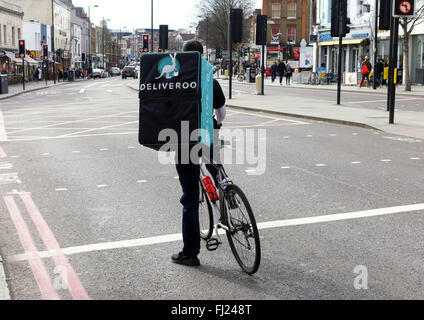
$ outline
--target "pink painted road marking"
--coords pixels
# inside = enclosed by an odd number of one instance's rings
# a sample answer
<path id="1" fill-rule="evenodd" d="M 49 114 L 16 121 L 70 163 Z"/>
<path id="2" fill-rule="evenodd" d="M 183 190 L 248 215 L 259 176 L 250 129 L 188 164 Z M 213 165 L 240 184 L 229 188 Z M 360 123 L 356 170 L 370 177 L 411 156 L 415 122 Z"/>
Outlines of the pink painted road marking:
<path id="1" fill-rule="evenodd" d="M 1 146 L 0 147 L 0 158 L 7 158 L 7 154 L 5 153 Z"/>
<path id="2" fill-rule="evenodd" d="M 17 206 L 13 196 L 4 196 L 4 200 L 9 211 L 12 220 L 18 233 L 21 243 L 26 253 L 32 256 L 28 261 L 43 298 L 47 300 L 60 300 L 60 298 L 56 291 L 41 259 L 37 253 L 38 251 L 27 227 Z"/>
<path id="3" fill-rule="evenodd" d="M 48 250 L 55 251 L 55 254 L 52 256 L 55 263 L 58 268 L 65 268 L 65 273 L 67 277 L 66 281 L 68 289 L 74 300 L 89 300 L 90 298 L 81 283 L 78 277 L 67 259 L 63 253 L 61 248 L 53 233 L 39 211 L 30 194 L 19 194 L 26 207 L 42 239 Z"/>

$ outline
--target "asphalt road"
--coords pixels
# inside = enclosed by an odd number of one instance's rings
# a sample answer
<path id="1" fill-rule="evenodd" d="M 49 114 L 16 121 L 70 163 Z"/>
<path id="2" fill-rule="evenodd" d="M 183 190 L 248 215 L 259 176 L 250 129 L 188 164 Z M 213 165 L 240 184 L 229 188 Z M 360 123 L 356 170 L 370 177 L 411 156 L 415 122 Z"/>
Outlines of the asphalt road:
<path id="1" fill-rule="evenodd" d="M 284 98 L 291 99 L 291 100 L 303 97 L 306 98 L 312 98 L 322 102 L 328 102 L 334 104 L 337 100 L 336 91 L 325 89 L 325 84 L 319 87 L 303 88 L 290 86 L 285 84 L 285 79 L 283 79 L 283 86 L 265 86 L 265 93 L 271 93 L 274 95 L 280 95 Z M 342 106 L 372 109 L 387 110 L 387 94 L 380 89 L 375 91 L 371 88 L 363 87 L 360 92 L 344 91 L 342 86 L 341 100 Z M 413 96 L 397 95 L 395 106 L 396 110 L 413 111 L 419 111 L 424 112 L 424 97 L 420 96 Z M 233 80 L 233 95 L 242 94 L 255 94 L 255 84 L 245 83 L 239 83 Z M 228 80 L 221 80 L 220 82 L 225 90 L 228 97 Z"/>
<path id="2" fill-rule="evenodd" d="M 226 239 L 217 252 L 207 252 L 203 244 L 200 256 L 201 268 L 189 268 L 172 264 L 170 256 L 181 249 L 181 206 L 179 202 L 181 190 L 174 166 L 159 164 L 157 152 L 138 146 L 138 94 L 126 86 L 128 81 L 115 78 L 73 84 L 31 93 L 0 102 L 7 140 L 0 143 L 0 253 L 3 257 L 13 299 L 71 298 L 117 299 L 423 299 L 424 195 L 424 146 L 422 141 L 364 129 L 257 113 L 229 110 L 225 128 L 266 130 L 266 136 L 257 135 L 256 150 L 267 149 L 249 164 L 227 164 L 226 169 L 232 178 L 247 194 L 259 223 L 263 254 L 261 268 L 253 277 L 242 273 L 232 255 Z M 301 98 L 308 94 L 324 100 L 328 92 L 274 88 Z M 233 140 L 233 155 L 246 156 L 247 152 L 240 140 Z"/>

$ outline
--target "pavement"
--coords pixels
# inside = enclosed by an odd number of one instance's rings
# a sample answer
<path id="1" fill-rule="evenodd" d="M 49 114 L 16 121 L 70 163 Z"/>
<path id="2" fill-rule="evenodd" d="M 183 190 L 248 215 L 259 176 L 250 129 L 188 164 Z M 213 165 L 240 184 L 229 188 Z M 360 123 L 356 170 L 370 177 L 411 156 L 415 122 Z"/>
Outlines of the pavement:
<path id="1" fill-rule="evenodd" d="M 272 85 L 270 81 L 266 84 L 264 96 L 253 94 L 234 94 L 231 100 L 227 98 L 227 107 L 238 109 L 272 113 L 281 115 L 353 126 L 374 129 L 388 133 L 423 139 L 424 139 L 424 111 L 396 110 L 394 124 L 389 124 L 389 115 L 387 111 L 374 109 L 353 107 L 344 103 L 342 99 L 342 105 L 335 104 L 336 98 L 334 95 L 334 102 L 324 101 L 317 100 L 313 98 L 307 98 L 297 99 L 297 103 L 286 103 L 281 94 L 274 91 L 267 91 L 266 87 L 280 87 L 279 83 Z M 334 85 L 324 86 L 291 85 L 292 88 L 303 88 L 316 91 L 321 90 L 333 90 Z M 348 87 L 344 86 L 341 92 L 355 92 L 374 93 L 374 89 L 368 88 Z M 416 87 L 412 94 L 419 98 L 418 92 L 424 94 L 424 87 Z M 138 81 L 132 81 L 129 85 L 133 90 L 138 90 Z M 235 84 L 254 87 L 254 84 L 244 83 L 234 81 Z M 225 80 L 217 79 L 223 85 L 227 85 L 229 81 Z M 379 94 L 384 93 L 385 89 L 379 89 Z M 288 88 L 285 84 L 283 87 Z"/>
<path id="2" fill-rule="evenodd" d="M 23 87 L 22 83 L 17 84 L 9 85 L 8 90 L 8 94 L 0 94 L 0 100 L 3 100 L 11 98 L 22 94 L 40 90 L 57 86 L 70 84 L 72 82 L 59 80 L 61 81 L 56 81 L 56 85 L 53 80 L 46 82 L 44 81 L 36 81 L 25 83 L 25 90 L 23 90 Z M 79 79 L 74 81 L 74 82 L 87 81 L 87 79 Z"/>

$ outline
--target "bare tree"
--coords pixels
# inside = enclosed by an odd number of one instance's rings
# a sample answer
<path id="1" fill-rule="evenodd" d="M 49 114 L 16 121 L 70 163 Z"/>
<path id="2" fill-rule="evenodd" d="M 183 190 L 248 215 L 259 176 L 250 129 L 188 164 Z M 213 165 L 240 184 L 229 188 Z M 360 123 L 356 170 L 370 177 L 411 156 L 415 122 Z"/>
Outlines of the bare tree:
<path id="1" fill-rule="evenodd" d="M 409 68 L 410 64 L 409 54 L 410 50 L 409 41 L 411 37 L 413 31 L 416 26 L 424 22 L 424 0 L 419 0 L 416 4 L 417 8 L 416 9 L 416 14 L 414 18 L 400 18 L 399 20 L 403 31 L 403 35 L 404 53 L 403 52 L 404 67 L 403 65 L 405 80 L 404 78 L 405 87 L 405 91 L 411 91 L 411 81 L 410 72 Z"/>
<path id="2" fill-rule="evenodd" d="M 197 0 L 196 9 L 197 7 L 199 21 L 197 28 L 198 37 L 205 42 L 207 37 L 209 46 L 210 47 L 226 48 L 228 39 L 228 13 L 230 8 L 238 8 L 243 9 L 244 19 L 247 20 L 253 11 L 255 3 L 254 0 Z M 243 41 L 247 40 L 249 35 L 248 32 L 243 32 Z M 244 23 L 245 26 L 249 24 Z"/>

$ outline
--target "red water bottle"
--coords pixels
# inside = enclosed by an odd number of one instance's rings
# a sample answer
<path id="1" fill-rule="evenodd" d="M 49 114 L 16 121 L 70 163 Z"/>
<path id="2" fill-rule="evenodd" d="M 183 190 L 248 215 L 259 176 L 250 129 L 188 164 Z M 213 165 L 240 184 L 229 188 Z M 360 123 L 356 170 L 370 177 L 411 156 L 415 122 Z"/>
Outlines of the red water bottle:
<path id="1" fill-rule="evenodd" d="M 205 176 L 202 180 L 204 186 L 206 190 L 211 201 L 214 203 L 219 199 L 216 189 L 213 183 L 211 178 L 209 176 Z"/>

